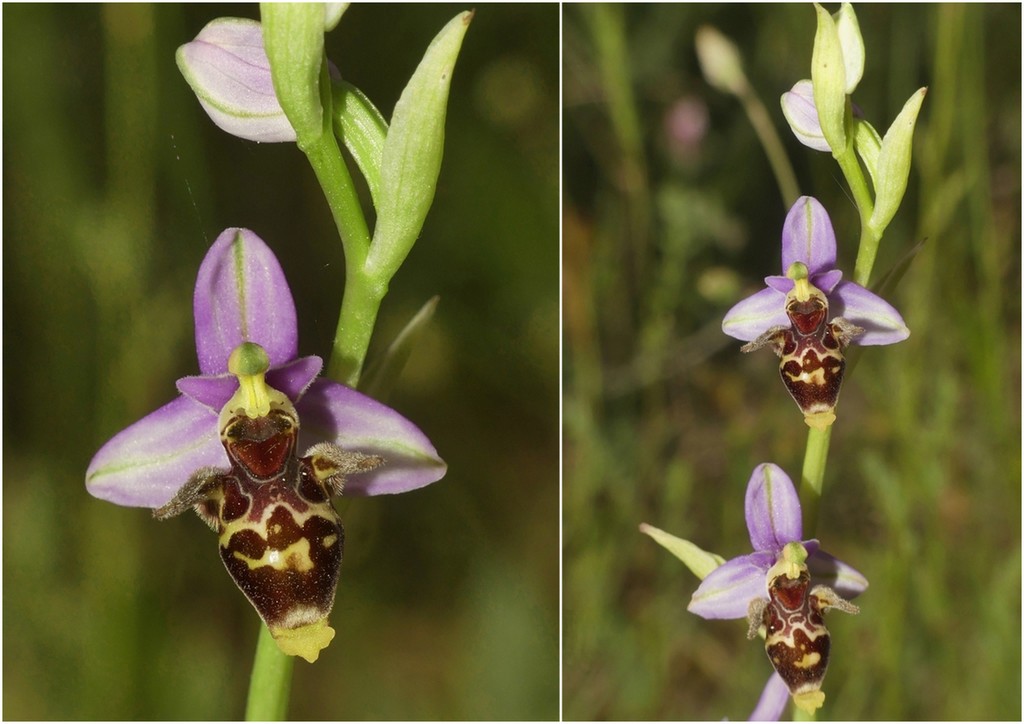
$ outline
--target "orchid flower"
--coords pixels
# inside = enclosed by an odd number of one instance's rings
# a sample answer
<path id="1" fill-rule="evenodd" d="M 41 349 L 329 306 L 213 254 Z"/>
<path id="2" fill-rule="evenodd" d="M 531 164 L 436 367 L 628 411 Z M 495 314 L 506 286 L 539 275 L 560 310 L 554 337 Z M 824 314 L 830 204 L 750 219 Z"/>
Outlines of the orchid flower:
<path id="1" fill-rule="evenodd" d="M 786 645 L 796 640 L 804 645 L 790 625 L 767 631 L 766 645 L 776 647 L 768 654 L 777 670 L 770 679 L 751 718 L 778 719 L 790 694 L 798 704 L 816 708 L 821 702 L 820 687 L 828 660 L 828 634 L 819 615 L 831 607 L 851 613 L 857 610 L 846 599 L 854 598 L 868 588 L 868 581 L 860 572 L 821 549 L 816 539 L 803 540 L 801 505 L 792 481 L 782 469 L 771 463 L 763 463 L 755 468 L 748 482 L 745 499 L 745 515 L 752 551 L 726 561 L 699 549 L 693 544 L 647 525 L 641 526 L 642 530 L 679 557 L 703 579 L 687 607 L 689 611 L 707 619 L 748 619 L 750 632 L 755 635 L 770 614 L 782 614 L 781 618 L 800 615 L 805 620 L 803 634 L 812 629 L 811 641 L 819 641 L 825 651 L 817 651 L 815 677 L 794 683 L 784 656 Z"/>
<path id="2" fill-rule="evenodd" d="M 318 356 L 297 357 L 297 324 L 293 299 L 279 263 L 267 245 L 250 230 L 230 228 L 218 237 L 200 266 L 194 296 L 197 356 L 200 375 L 177 380 L 179 397 L 115 435 L 94 455 L 86 474 L 86 487 L 93 496 L 122 505 L 154 508 L 161 519 L 192 508 L 221 535 L 221 551 L 230 572 L 272 630 L 282 650 L 313 660 L 334 634 L 325 622 L 333 600 L 344 534 L 329 501 L 332 494 L 373 495 L 407 492 L 442 478 L 447 468 L 424 433 L 397 412 L 346 386 L 318 376 L 323 362 Z M 318 593 L 318 603 L 301 602 L 282 614 L 281 596 L 303 587 L 302 573 L 316 571 L 318 551 L 329 551 L 334 568 L 328 591 Z M 245 584 L 231 567 L 240 560 L 261 576 L 278 576 L 272 597 Z M 316 645 L 290 642 L 302 626 L 315 626 Z M 299 528 L 290 540 L 271 536 L 291 527 L 292 513 Z M 247 521 L 245 535 L 238 536 L 241 520 Z M 273 529 L 261 538 L 259 526 Z M 308 448 L 301 459 L 295 449 Z"/>
<path id="3" fill-rule="evenodd" d="M 873 345 L 893 344 L 907 338 L 910 332 L 899 312 L 883 299 L 860 285 L 842 279 L 843 273 L 836 268 L 836 239 L 828 214 L 815 198 L 804 196 L 797 200 L 787 215 L 783 228 L 781 256 L 783 276 L 765 277 L 766 288 L 739 302 L 726 313 L 722 326 L 723 332 L 735 338 L 750 342 L 743 352 L 770 345 L 781 358 L 780 369 L 784 381 L 812 427 L 824 427 L 832 423 L 845 365 L 842 351 L 848 344 Z"/>

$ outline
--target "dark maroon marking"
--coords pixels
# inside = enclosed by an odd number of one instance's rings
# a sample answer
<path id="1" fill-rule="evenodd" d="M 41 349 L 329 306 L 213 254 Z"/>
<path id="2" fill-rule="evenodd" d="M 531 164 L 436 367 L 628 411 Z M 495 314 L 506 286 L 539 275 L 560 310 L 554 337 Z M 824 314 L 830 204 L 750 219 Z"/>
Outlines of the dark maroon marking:
<path id="1" fill-rule="evenodd" d="M 243 494 L 239 487 L 238 479 L 234 478 L 231 483 L 223 486 L 223 495 L 224 497 L 220 512 L 220 518 L 222 522 L 230 522 L 238 519 L 242 517 L 249 511 L 251 503 L 251 497 Z"/>
<path id="2" fill-rule="evenodd" d="M 324 503 L 329 500 L 329 496 L 324 486 L 317 478 L 314 472 L 313 467 L 306 459 L 300 460 L 299 471 L 299 478 L 297 491 L 302 498 L 312 503 Z"/>
<path id="3" fill-rule="evenodd" d="M 818 331 L 825 325 L 827 314 L 827 307 L 820 299 L 812 298 L 803 302 L 797 300 L 791 301 L 787 307 L 787 314 L 799 334 L 809 335 Z"/>
<path id="4" fill-rule="evenodd" d="M 266 480 L 280 474 L 293 454 L 296 435 L 296 429 L 293 418 L 287 413 L 281 410 L 273 410 L 266 416 L 253 419 L 241 415 L 230 423 L 226 431 L 225 446 L 231 459 L 238 462 L 251 476 L 259 480 Z"/>

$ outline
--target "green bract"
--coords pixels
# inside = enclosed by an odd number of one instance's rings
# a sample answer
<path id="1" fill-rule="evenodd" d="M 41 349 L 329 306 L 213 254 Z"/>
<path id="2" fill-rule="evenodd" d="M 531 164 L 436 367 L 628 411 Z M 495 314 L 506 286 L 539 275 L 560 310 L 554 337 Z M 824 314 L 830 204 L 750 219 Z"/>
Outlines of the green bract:
<path id="1" fill-rule="evenodd" d="M 879 152 L 881 147 L 881 137 L 870 123 L 862 119 L 854 118 L 854 142 L 856 150 L 859 155 L 871 178 L 873 187 L 877 188 L 877 181 L 876 177 Z"/>
<path id="2" fill-rule="evenodd" d="M 840 11 L 833 16 L 835 21 L 843 56 L 845 75 L 845 93 L 851 96 L 863 75 L 865 60 L 865 52 L 863 40 L 855 13 L 851 4 L 843 2 Z"/>
<path id="3" fill-rule="evenodd" d="M 379 206 L 381 179 L 381 162 L 388 129 L 388 125 L 382 114 L 358 88 L 344 81 L 334 82 L 332 109 L 334 131 L 353 157 L 368 185 L 375 208 Z"/>
<path id="4" fill-rule="evenodd" d="M 350 4 L 349 2 L 344 2 L 340 3 L 324 3 L 324 28 L 325 32 L 333 30 L 339 22 L 344 12 L 346 11 Z"/>
<path id="5" fill-rule="evenodd" d="M 875 180 L 876 188 L 876 203 L 869 223 L 876 234 L 880 236 L 898 209 L 906 190 L 911 162 L 913 134 L 918 114 L 927 91 L 927 88 L 921 88 L 909 99 L 886 133 L 881 143 Z"/>
<path id="6" fill-rule="evenodd" d="M 815 4 L 818 23 L 814 42 L 812 60 L 812 80 L 814 92 L 814 99 L 823 135 L 835 156 L 844 152 L 847 146 L 847 136 L 845 128 L 845 121 L 847 112 L 846 71 L 841 42 L 835 20 L 821 5 Z"/>
<path id="7" fill-rule="evenodd" d="M 377 206 L 377 221 L 365 271 L 379 279 L 390 279 L 407 255 L 418 235 L 433 199 L 443 153 L 444 125 L 449 88 L 456 59 L 473 12 L 467 11 L 457 16 L 447 24 L 431 43 L 396 105 L 384 146 L 381 164 L 381 185 Z"/>
<path id="8" fill-rule="evenodd" d="M 321 69 L 324 65 L 324 29 L 328 18 L 323 3 L 261 3 L 261 19 L 265 49 L 269 59 L 275 92 L 279 102 L 296 133 L 299 146 L 304 147 L 319 138 L 324 133 L 324 116 L 320 90 Z"/>
<path id="9" fill-rule="evenodd" d="M 705 551 L 689 541 L 675 536 L 648 524 L 640 524 L 640 531 L 648 535 L 683 562 L 694 575 L 703 580 L 714 570 L 723 564 L 726 559 L 716 554 Z"/>

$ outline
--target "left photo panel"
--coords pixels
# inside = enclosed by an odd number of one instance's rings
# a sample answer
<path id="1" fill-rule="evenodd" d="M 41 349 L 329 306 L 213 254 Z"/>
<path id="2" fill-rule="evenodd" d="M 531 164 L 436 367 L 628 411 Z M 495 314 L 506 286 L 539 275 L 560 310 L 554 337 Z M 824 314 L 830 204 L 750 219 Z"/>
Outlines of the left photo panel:
<path id="1" fill-rule="evenodd" d="M 559 4 L 329 4 L 4 6 L 3 383 L 3 716 L 10 719 L 501 720 L 560 719 L 559 237 Z"/>

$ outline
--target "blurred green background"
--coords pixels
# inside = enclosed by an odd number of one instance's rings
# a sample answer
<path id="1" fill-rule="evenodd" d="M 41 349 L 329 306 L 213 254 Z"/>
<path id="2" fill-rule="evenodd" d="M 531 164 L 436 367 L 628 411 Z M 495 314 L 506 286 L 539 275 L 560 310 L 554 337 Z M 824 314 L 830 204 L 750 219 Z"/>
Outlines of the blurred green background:
<path id="1" fill-rule="evenodd" d="M 807 432 L 768 352 L 746 355 L 719 328 L 725 310 L 779 272 L 781 226 L 787 209 L 741 102 L 708 86 L 697 63 L 693 38 L 699 25 L 712 24 L 739 44 L 750 81 L 784 141 L 803 193 L 816 196 L 829 211 L 839 240 L 839 267 L 851 275 L 860 223 L 832 157 L 798 145 L 782 118 L 778 97 L 809 72 L 816 16 L 811 5 L 632 5 L 620 6 L 566 5 L 564 22 L 564 703 L 566 719 L 746 719 L 772 669 L 760 644 L 745 640 L 746 622 L 702 620 L 685 610 L 698 581 L 678 560 L 636 529 L 645 521 L 729 558 L 750 551 L 742 508 L 745 485 L 756 464 L 771 460 L 799 478 Z M 1021 719 L 1021 431 L 1020 426 L 1021 10 L 1019 5 L 886 5 L 857 6 L 867 54 L 866 73 L 853 99 L 881 132 L 918 86 L 930 87 L 917 128 L 908 195 L 883 240 L 872 281 L 879 280 L 915 243 L 928 239 L 891 298 L 913 333 L 899 346 L 867 348 L 845 386 L 832 439 L 818 534 L 825 548 L 865 572 L 871 583 L 858 617 L 831 616 L 833 644 L 822 719 Z"/>
<path id="2" fill-rule="evenodd" d="M 292 144 L 257 145 L 226 135 L 209 121 L 176 69 L 173 51 L 218 15 L 259 17 L 256 5 L 8 5 L 3 8 L 4 261 L 3 716 L 8 719 L 220 719 L 241 717 L 259 620 L 222 568 L 213 534 L 193 515 L 158 524 L 145 509 L 120 508 L 86 495 L 83 474 L 92 455 L 111 435 L 175 396 L 174 379 L 196 372 L 191 303 L 195 273 L 210 243 L 227 226 L 249 226 L 275 249 L 295 294 L 300 324 L 300 354 L 326 354 L 335 329 L 344 276 L 343 256 L 326 204 L 304 157 Z M 426 431 L 450 467 L 444 481 L 407 495 L 338 501 L 347 529 L 346 558 L 332 620 L 338 636 L 315 665 L 296 662 L 290 716 L 299 719 L 556 719 L 559 690 L 558 290 L 559 8 L 549 4 L 480 6 L 466 37 L 451 90 L 444 163 L 435 202 L 420 239 L 384 301 L 371 354 L 385 346 L 429 297 L 441 295 L 435 318 L 388 402 Z M 466 5 L 354 6 L 327 39 L 327 53 L 345 75 L 388 115 L 431 38 Z"/>

